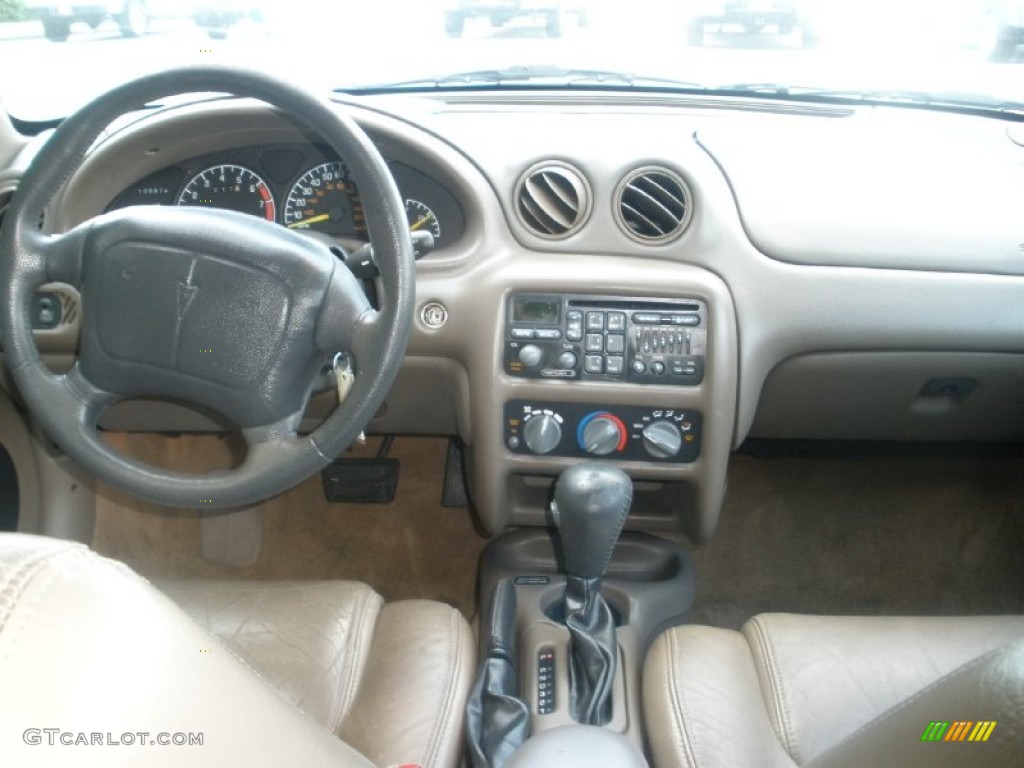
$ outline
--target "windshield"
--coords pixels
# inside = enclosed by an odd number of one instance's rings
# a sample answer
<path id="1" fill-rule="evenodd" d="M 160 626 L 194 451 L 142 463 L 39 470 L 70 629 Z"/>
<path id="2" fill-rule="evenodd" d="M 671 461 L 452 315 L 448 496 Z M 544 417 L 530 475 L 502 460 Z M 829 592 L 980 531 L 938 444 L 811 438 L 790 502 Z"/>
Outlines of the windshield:
<path id="1" fill-rule="evenodd" d="M 61 118 L 108 87 L 147 72 L 180 65 L 235 64 L 270 72 L 292 82 L 326 90 L 547 87 L 704 89 L 760 95 L 802 94 L 811 98 L 839 97 L 932 105 L 941 109 L 973 104 L 988 109 L 1019 110 L 1024 99 L 1024 0 L 537 0 L 375 0 L 364 2 L 323 0 L 0 0 L 0 99 L 11 114 L 26 121 Z"/>

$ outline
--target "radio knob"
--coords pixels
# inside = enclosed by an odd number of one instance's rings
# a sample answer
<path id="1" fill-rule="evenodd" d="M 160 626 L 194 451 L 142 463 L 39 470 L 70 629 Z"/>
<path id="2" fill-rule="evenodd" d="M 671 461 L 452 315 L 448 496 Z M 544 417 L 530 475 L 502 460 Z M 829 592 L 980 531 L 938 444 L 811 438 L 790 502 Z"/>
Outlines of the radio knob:
<path id="1" fill-rule="evenodd" d="M 557 420 L 551 414 L 537 414 L 528 419 L 523 426 L 523 439 L 528 449 L 535 454 L 547 454 L 554 450 L 561 440 L 561 427 Z"/>
<path id="2" fill-rule="evenodd" d="M 588 453 L 595 455 L 607 455 L 621 448 L 625 435 L 625 428 L 620 419 L 609 413 L 600 413 L 585 419 L 579 432 L 578 437 L 580 447 Z"/>
<path id="3" fill-rule="evenodd" d="M 541 362 L 543 355 L 541 348 L 533 344 L 526 344 L 518 351 L 518 360 L 528 367 L 535 367 Z"/>
<path id="4" fill-rule="evenodd" d="M 669 458 L 676 455 L 682 447 L 682 436 L 680 430 L 673 422 L 665 420 L 659 420 L 653 422 L 645 427 L 642 432 L 642 439 L 644 447 L 651 456 L 658 458 Z"/>
<path id="5" fill-rule="evenodd" d="M 577 355 L 571 351 L 565 351 L 558 357 L 558 367 L 562 369 L 574 370 L 576 368 L 578 361 Z"/>

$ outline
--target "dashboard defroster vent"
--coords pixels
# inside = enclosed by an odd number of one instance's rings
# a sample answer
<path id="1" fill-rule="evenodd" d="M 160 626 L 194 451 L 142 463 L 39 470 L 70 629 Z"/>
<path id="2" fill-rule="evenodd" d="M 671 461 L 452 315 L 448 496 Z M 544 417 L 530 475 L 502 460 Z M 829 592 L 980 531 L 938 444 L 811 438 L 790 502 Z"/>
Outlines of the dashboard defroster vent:
<path id="1" fill-rule="evenodd" d="M 616 218 L 625 233 L 638 241 L 651 244 L 663 243 L 680 235 L 689 224 L 692 214 L 692 198 L 689 188 L 679 175 L 664 168 L 646 167 L 635 170 L 624 178 L 620 183 L 615 195 L 616 204 L 615 208 Z"/>
<path id="2" fill-rule="evenodd" d="M 570 165 L 553 161 L 547 161 L 531 166 L 520 178 L 514 192 L 515 209 L 520 222 L 534 234 L 549 239 L 565 238 L 577 232 L 586 222 L 591 212 L 592 198 L 589 186 L 584 176 Z"/>

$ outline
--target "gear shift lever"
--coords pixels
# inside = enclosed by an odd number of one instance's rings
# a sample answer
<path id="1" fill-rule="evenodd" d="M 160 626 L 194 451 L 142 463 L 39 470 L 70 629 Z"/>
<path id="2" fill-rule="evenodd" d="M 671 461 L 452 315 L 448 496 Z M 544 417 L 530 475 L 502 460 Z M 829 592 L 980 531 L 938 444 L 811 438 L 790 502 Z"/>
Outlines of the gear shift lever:
<path id="1" fill-rule="evenodd" d="M 620 469 L 595 462 L 583 462 L 563 472 L 556 484 L 552 512 L 561 536 L 564 566 L 567 574 L 584 578 L 600 578 L 604 576 L 613 550 L 629 512 L 632 499 L 632 483 L 627 474 Z"/>
<path id="2" fill-rule="evenodd" d="M 595 462 L 585 462 L 566 470 L 557 481 L 551 512 L 560 531 L 564 566 L 566 571 L 565 621 L 570 633 L 570 708 L 573 718 L 581 724 L 604 725 L 611 717 L 611 697 L 618 653 L 613 616 L 600 591 L 601 582 L 629 511 L 632 499 L 632 484 L 628 476 L 619 469 Z"/>

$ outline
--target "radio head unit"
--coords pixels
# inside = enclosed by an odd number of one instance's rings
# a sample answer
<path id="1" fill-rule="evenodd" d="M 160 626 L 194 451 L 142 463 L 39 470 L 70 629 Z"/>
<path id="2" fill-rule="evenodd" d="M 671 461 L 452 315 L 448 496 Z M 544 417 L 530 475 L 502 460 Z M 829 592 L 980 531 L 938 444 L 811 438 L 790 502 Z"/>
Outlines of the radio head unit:
<path id="1" fill-rule="evenodd" d="M 516 293 L 509 297 L 506 309 L 504 352 L 504 369 L 509 375 L 526 378 L 609 381 L 654 384 L 694 386 L 703 380 L 708 328 L 707 303 L 698 299 L 631 298 L 569 294 Z"/>

